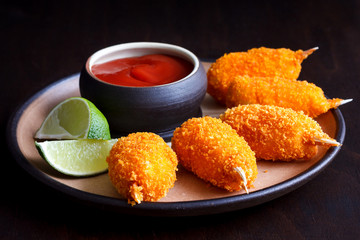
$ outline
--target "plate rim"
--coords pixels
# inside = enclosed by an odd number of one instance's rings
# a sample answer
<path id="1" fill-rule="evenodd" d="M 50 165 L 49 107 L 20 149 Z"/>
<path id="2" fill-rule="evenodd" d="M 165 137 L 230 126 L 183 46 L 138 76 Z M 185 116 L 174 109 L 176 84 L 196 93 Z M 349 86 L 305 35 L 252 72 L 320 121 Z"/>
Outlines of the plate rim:
<path id="1" fill-rule="evenodd" d="M 333 160 L 342 147 L 330 147 L 322 158 L 307 170 L 291 178 L 277 184 L 250 193 L 213 199 L 176 202 L 145 202 L 132 206 L 125 200 L 96 194 L 74 188 L 53 179 L 31 164 L 21 152 L 16 135 L 18 123 L 23 113 L 33 101 L 40 97 L 44 93 L 62 83 L 80 75 L 80 73 L 75 73 L 52 83 L 40 90 L 24 101 L 14 110 L 9 119 L 7 124 L 6 135 L 7 144 L 18 165 L 29 174 L 43 184 L 52 189 L 65 194 L 75 200 L 85 204 L 120 213 L 133 215 L 152 216 L 190 216 L 216 214 L 239 210 L 255 206 L 267 202 L 284 195 L 300 187 L 315 177 L 327 167 Z M 335 138 L 339 143 L 343 144 L 345 137 L 346 128 L 343 116 L 339 109 L 330 109 L 335 119 L 337 128 L 335 134 Z"/>

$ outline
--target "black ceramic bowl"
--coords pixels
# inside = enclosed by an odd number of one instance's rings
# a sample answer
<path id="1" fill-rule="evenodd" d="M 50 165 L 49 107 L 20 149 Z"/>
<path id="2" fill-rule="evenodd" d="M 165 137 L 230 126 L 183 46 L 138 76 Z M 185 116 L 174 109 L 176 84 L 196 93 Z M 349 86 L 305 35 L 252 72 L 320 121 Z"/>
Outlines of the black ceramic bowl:
<path id="1" fill-rule="evenodd" d="M 113 137 L 123 136 L 133 132 L 147 131 L 156 133 L 166 139 L 170 138 L 175 128 L 191 117 L 197 117 L 202 115 L 200 105 L 205 95 L 206 91 L 207 82 L 205 70 L 197 57 L 189 51 L 181 47 L 169 44 L 149 42 L 137 42 L 116 45 L 98 51 L 89 57 L 81 72 L 79 84 L 81 96 L 90 100 L 100 109 L 107 119 L 110 125 L 110 129 Z M 182 58 L 193 64 L 193 70 L 188 76 L 175 82 L 167 84 L 149 87 L 129 87 L 110 84 L 100 80 L 92 73 L 91 69 L 93 65 L 121 58 L 149 55 L 147 54 L 163 54 L 170 55 Z"/>

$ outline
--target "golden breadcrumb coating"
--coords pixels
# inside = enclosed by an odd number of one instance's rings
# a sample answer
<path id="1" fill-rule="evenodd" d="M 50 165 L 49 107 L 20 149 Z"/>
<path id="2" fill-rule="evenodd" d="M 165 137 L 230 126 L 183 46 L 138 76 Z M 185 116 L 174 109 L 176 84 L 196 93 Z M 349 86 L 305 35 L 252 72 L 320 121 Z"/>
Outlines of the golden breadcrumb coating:
<path id="1" fill-rule="evenodd" d="M 218 119 L 210 117 L 204 117 L 200 118 L 193 118 L 188 120 L 175 130 L 172 140 L 172 147 L 178 156 L 179 162 L 188 170 L 194 173 L 203 180 L 207 181 L 216 186 L 231 191 L 238 191 L 245 188 L 244 183 L 240 175 L 236 172 L 235 167 L 241 167 L 245 174 L 247 183 L 245 187 L 251 187 L 257 175 L 257 168 L 255 155 L 243 138 L 237 135 L 236 131 L 229 126 Z"/>
<path id="2" fill-rule="evenodd" d="M 111 150 L 107 160 L 109 167 L 109 175 L 111 181 L 119 193 L 128 199 L 130 204 L 140 203 L 143 201 L 156 201 L 165 196 L 171 187 L 172 188 L 176 179 L 176 174 L 178 161 L 175 153 L 165 142 L 161 137 L 153 133 L 140 132 L 131 134 L 126 137 L 120 137 Z"/>
<path id="3" fill-rule="evenodd" d="M 244 137 L 258 159 L 290 161 L 291 160 L 307 160 L 316 155 L 317 151 L 316 138 L 320 139 L 323 138 L 333 140 L 327 134 L 323 132 L 319 124 L 314 120 L 301 112 L 297 112 L 289 108 L 285 108 L 274 106 L 254 104 L 242 105 L 229 109 L 220 116 L 221 120 L 233 127 L 239 135 Z"/>
<path id="4" fill-rule="evenodd" d="M 307 116 L 314 117 L 326 112 L 330 109 L 338 106 L 342 100 L 337 98 L 333 99 L 327 99 L 324 95 L 322 89 L 313 84 L 306 81 L 300 81 L 293 79 L 287 79 L 279 77 L 251 77 L 246 75 L 244 76 L 236 76 L 230 85 L 227 92 L 226 103 L 226 107 L 233 107 L 242 104 L 250 104 L 273 105 L 287 108 L 291 108 L 296 111 L 303 111 Z"/>
<path id="5" fill-rule="evenodd" d="M 216 62 L 212 64 L 207 73 L 208 82 L 207 92 L 221 103 L 225 104 L 225 100 L 228 87 L 235 76 L 244 75 L 262 77 L 273 77 L 275 76 L 292 79 L 297 79 L 300 73 L 302 61 L 316 49 L 305 51 L 300 50 L 294 51 L 284 48 L 274 49 L 262 47 L 250 49 L 246 52 L 233 52 L 225 55 L 216 60 Z"/>

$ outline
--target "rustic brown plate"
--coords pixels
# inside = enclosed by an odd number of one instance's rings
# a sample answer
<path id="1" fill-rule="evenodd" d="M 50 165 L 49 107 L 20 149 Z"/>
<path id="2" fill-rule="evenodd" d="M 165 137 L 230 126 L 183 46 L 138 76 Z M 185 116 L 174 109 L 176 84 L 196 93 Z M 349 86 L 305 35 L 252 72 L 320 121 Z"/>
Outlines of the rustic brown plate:
<path id="1" fill-rule="evenodd" d="M 106 173 L 91 177 L 79 178 L 63 175 L 55 170 L 42 159 L 35 148 L 33 136 L 49 112 L 55 105 L 69 97 L 80 96 L 79 87 L 79 73 L 60 80 L 50 85 L 36 94 L 18 108 L 9 121 L 7 136 L 8 144 L 18 164 L 34 177 L 52 188 L 85 203 L 123 213 L 140 215 L 163 216 L 185 216 L 211 214 L 226 212 L 251 207 L 274 199 L 296 189 L 312 179 L 326 167 L 334 158 L 341 147 L 319 148 L 319 152 L 312 160 L 287 163 L 281 162 L 258 161 L 258 176 L 249 194 L 242 191 L 233 193 L 211 186 L 180 167 L 175 185 L 164 198 L 157 202 L 144 202 L 135 206 L 130 205 L 114 189 Z M 324 113 L 316 119 L 322 127 L 324 131 L 339 142 L 343 143 L 345 135 L 345 122 L 339 109 Z M 211 96 L 206 95 L 201 107 L 204 115 L 218 117 L 226 108 L 219 106 Z M 203 63 L 207 70 L 210 63 Z"/>

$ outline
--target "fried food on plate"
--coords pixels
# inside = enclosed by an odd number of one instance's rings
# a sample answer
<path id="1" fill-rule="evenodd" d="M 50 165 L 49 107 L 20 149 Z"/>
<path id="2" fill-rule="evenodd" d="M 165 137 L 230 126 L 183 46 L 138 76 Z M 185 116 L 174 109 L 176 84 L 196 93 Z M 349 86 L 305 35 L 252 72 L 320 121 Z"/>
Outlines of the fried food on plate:
<path id="1" fill-rule="evenodd" d="M 161 137 L 153 133 L 148 133 L 143 132 L 130 134 L 126 137 L 120 137 L 111 150 L 107 160 L 109 167 L 109 175 L 111 181 L 117 190 L 122 196 L 126 197 L 131 204 L 140 203 L 143 201 L 156 201 L 165 196 L 171 187 L 172 188 L 176 179 L 176 174 L 178 161 L 175 153 L 165 142 Z"/>
<path id="2" fill-rule="evenodd" d="M 223 188 L 229 191 L 238 191 L 242 189 L 248 192 L 246 188 L 251 187 L 257 175 L 257 168 L 255 155 L 243 138 L 238 135 L 235 130 L 218 119 L 210 117 L 203 117 L 201 118 L 193 118 L 188 120 L 175 130 L 172 140 L 172 147 L 178 156 L 179 162 L 188 170 L 193 172 L 200 178 L 218 187 Z"/>
<path id="3" fill-rule="evenodd" d="M 309 160 L 317 154 L 317 145 L 335 146 L 339 146 L 340 144 L 323 132 L 320 125 L 313 119 L 301 112 L 297 112 L 289 108 L 285 108 L 274 106 L 254 104 L 242 105 L 229 109 L 220 116 L 221 120 L 233 127 L 241 137 L 243 136 L 258 159 L 271 160 L 275 161 L 278 160 L 286 161 L 297 160 Z"/>
<path id="4" fill-rule="evenodd" d="M 300 50 L 294 51 L 284 48 L 274 49 L 262 47 L 250 49 L 246 52 L 233 52 L 225 55 L 216 60 L 210 67 L 207 74 L 208 80 L 208 93 L 221 103 L 225 104 L 227 90 L 234 77 L 240 75 L 247 75 L 251 77 L 257 76 L 258 77 L 272 77 L 276 76 L 284 78 L 297 79 L 300 73 L 302 61 L 308 57 L 311 53 L 317 49 L 317 48 L 310 49 L 306 51 Z"/>
<path id="5" fill-rule="evenodd" d="M 273 105 L 287 108 L 291 108 L 296 111 L 303 111 L 307 116 L 314 117 L 326 112 L 330 109 L 335 108 L 342 104 L 344 100 L 339 98 L 329 99 L 326 98 L 322 89 L 313 84 L 306 81 L 300 81 L 293 79 L 287 79 L 279 77 L 251 77 L 246 75 L 244 76 L 236 76 L 230 84 L 227 92 L 226 103 L 226 107 L 233 107 L 242 104 L 250 104 Z"/>

